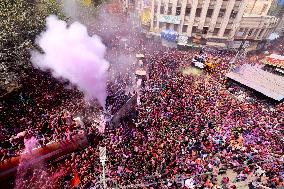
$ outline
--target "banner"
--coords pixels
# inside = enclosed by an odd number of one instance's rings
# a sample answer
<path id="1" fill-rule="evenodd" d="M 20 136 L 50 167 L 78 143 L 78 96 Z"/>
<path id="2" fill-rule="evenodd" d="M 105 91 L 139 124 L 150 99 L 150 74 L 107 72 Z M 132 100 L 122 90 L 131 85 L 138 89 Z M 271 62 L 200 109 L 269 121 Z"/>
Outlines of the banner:
<path id="1" fill-rule="evenodd" d="M 163 22 L 175 24 L 180 24 L 181 18 L 178 16 L 164 15 L 160 15 L 158 19 L 159 22 Z"/>
<path id="2" fill-rule="evenodd" d="M 86 6 L 90 6 L 92 2 L 92 0 L 82 0 L 82 4 Z"/>
<path id="3" fill-rule="evenodd" d="M 201 44 L 201 36 L 197 35 L 194 35 L 192 39 L 192 42 L 197 44 Z"/>
<path id="4" fill-rule="evenodd" d="M 145 8 L 142 12 L 141 17 L 141 21 L 142 25 L 146 25 L 149 26 L 151 21 L 151 10 L 149 8 Z"/>
<path id="5" fill-rule="evenodd" d="M 188 42 L 188 36 L 183 35 L 179 35 L 178 39 L 178 43 L 185 44 L 189 43 Z"/>
<path id="6" fill-rule="evenodd" d="M 176 42 L 177 38 L 177 32 L 170 30 L 165 30 L 161 32 L 161 38 L 167 40 L 167 41 Z"/>

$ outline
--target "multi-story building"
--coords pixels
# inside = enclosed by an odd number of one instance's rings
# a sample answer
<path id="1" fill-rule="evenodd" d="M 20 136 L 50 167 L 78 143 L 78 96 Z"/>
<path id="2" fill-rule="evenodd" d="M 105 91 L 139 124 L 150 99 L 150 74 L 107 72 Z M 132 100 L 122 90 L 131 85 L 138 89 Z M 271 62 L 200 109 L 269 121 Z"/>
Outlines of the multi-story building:
<path id="1" fill-rule="evenodd" d="M 274 8 L 273 6 L 271 13 L 272 11 L 272 14 L 278 17 L 279 17 L 279 21 L 277 26 L 276 29 L 276 33 L 278 33 L 278 34 L 283 36 L 284 34 L 284 0 L 273 0 L 275 1 L 274 4 Z"/>
<path id="2" fill-rule="evenodd" d="M 257 15 L 266 16 L 267 15 L 273 2 L 275 1 L 273 0 L 249 0 L 246 7 L 245 12 L 245 14 L 250 15 L 255 14 L 253 15 Z"/>
<path id="3" fill-rule="evenodd" d="M 280 19 L 276 28 L 277 33 L 281 35 L 282 37 L 284 34 L 284 6 L 281 11 L 281 15 L 282 15 L 280 18 Z"/>
<path id="4" fill-rule="evenodd" d="M 147 29 L 154 34 L 158 34 L 164 30 L 170 29 L 176 31 L 179 35 L 188 37 L 189 43 L 196 42 L 204 44 L 222 47 L 232 47 L 240 42 L 234 43 L 234 41 L 247 40 L 257 43 L 257 42 L 267 38 L 273 31 L 277 24 L 278 18 L 271 16 L 266 16 L 273 0 L 138 0 L 136 5 L 141 12 L 148 9 L 150 17 Z"/>
<path id="5" fill-rule="evenodd" d="M 266 39 L 269 38 L 270 34 L 273 33 L 276 27 L 279 20 L 277 17 L 273 16 L 269 16 L 268 13 L 271 7 L 274 0 L 248 0 L 244 14 L 241 20 L 241 22 L 234 37 L 234 41 L 243 40 L 247 41 L 250 45 L 249 44 L 248 50 L 255 50 L 260 42 L 261 42 Z"/>

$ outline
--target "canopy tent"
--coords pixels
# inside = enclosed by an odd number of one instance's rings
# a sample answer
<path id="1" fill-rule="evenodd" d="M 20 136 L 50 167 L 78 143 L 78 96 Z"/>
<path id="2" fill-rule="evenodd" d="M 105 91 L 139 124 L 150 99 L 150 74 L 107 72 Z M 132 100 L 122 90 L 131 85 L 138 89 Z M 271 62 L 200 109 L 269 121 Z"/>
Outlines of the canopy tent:
<path id="1" fill-rule="evenodd" d="M 284 56 L 283 56 L 276 54 L 272 54 L 270 55 L 265 57 L 262 61 L 264 64 L 272 65 L 272 66 L 284 68 Z"/>
<path id="2" fill-rule="evenodd" d="M 284 78 L 281 76 L 276 75 L 269 72 L 267 72 L 256 66 L 249 65 L 245 64 L 247 65 L 243 65 L 239 68 L 227 74 L 226 73 L 226 77 L 236 81 L 253 89 L 275 100 L 280 101 L 284 98 Z"/>

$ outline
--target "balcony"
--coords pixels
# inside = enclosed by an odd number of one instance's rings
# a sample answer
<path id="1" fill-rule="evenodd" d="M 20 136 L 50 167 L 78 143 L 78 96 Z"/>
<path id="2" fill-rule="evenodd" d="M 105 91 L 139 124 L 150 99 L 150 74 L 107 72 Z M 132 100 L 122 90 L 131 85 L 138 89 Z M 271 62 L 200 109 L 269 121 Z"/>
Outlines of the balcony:
<path id="1" fill-rule="evenodd" d="M 235 7 L 239 7 L 240 6 L 242 1 L 236 1 L 235 3 Z"/>
<path id="2" fill-rule="evenodd" d="M 217 1 L 218 0 L 211 0 L 209 4 L 209 6 L 215 6 L 215 5 Z"/>
<path id="3" fill-rule="evenodd" d="M 190 19 L 190 17 L 189 16 L 185 16 L 184 19 L 184 21 L 188 23 Z"/>
<path id="4" fill-rule="evenodd" d="M 221 27 L 221 23 L 219 22 L 217 22 L 215 26 L 216 28 L 220 28 Z"/>
<path id="5" fill-rule="evenodd" d="M 194 22 L 195 23 L 199 23 L 200 21 L 200 17 L 195 17 Z"/>
<path id="6" fill-rule="evenodd" d="M 228 2 L 230 1 L 223 1 L 221 8 L 225 8 L 225 10 L 228 5 Z"/>

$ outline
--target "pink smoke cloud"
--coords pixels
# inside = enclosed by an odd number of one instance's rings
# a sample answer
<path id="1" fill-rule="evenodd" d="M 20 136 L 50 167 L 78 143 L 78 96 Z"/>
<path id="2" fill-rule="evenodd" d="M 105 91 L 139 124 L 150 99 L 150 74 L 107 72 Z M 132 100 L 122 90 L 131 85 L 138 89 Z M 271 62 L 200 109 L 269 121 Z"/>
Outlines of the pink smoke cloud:
<path id="1" fill-rule="evenodd" d="M 44 55 L 38 51 L 32 51 L 32 63 L 37 67 L 43 70 L 50 69 L 54 77 L 68 79 L 71 83 L 75 85 L 84 93 L 87 98 L 97 98 L 102 107 L 105 108 L 105 101 L 107 94 L 106 90 L 107 72 L 109 65 L 105 58 L 106 48 L 99 37 L 95 35 L 93 36 L 89 36 L 86 27 L 80 23 L 76 22 L 68 26 L 66 22 L 58 19 L 57 17 L 52 15 L 46 19 L 47 27 L 46 31 L 42 32 L 37 40 L 37 44 L 41 47 L 44 52 Z"/>

